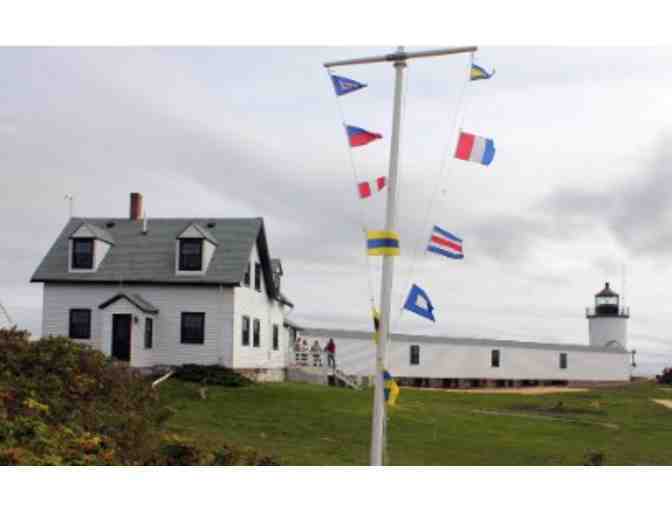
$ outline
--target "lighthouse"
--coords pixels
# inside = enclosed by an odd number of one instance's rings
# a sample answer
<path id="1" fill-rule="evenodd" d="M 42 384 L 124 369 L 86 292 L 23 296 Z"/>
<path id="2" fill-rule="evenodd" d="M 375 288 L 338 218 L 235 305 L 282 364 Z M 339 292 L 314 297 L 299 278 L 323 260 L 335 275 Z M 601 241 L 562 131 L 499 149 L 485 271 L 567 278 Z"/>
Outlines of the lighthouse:
<path id="1" fill-rule="evenodd" d="M 609 282 L 606 282 L 604 288 L 595 295 L 595 307 L 586 309 L 586 314 L 589 324 L 589 342 L 592 347 L 620 347 L 627 350 L 627 321 L 629 318 L 629 309 L 621 307 L 619 295 L 610 288 Z"/>

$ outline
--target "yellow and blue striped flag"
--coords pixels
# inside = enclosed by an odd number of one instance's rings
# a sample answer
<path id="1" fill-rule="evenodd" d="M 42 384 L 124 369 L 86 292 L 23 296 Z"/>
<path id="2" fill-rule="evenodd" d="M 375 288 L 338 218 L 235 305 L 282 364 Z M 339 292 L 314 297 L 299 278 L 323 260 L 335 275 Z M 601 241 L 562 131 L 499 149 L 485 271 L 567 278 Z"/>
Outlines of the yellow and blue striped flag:
<path id="1" fill-rule="evenodd" d="M 381 256 L 385 255 L 392 256 L 398 256 L 400 252 L 399 247 L 399 236 L 396 232 L 386 231 L 367 231 L 367 254 L 373 256 Z"/>
<path id="2" fill-rule="evenodd" d="M 395 406 L 397 398 L 400 392 L 399 386 L 386 369 L 383 374 L 384 380 L 384 387 L 385 401 L 391 406 Z"/>
<path id="3" fill-rule="evenodd" d="M 490 79 L 495 73 L 494 69 L 489 73 L 482 67 L 472 63 L 470 70 L 470 81 L 474 81 L 484 79 Z"/>

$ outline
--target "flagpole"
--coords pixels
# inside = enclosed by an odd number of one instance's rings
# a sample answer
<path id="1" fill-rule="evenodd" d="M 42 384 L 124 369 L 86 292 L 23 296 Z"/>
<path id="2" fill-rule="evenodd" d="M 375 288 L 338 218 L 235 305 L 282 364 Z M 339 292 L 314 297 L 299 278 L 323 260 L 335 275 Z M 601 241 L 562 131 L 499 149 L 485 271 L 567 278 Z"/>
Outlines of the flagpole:
<path id="1" fill-rule="evenodd" d="M 466 46 L 406 53 L 401 46 L 392 54 L 329 62 L 323 65 L 328 68 L 338 66 L 376 63 L 381 62 L 393 62 L 395 72 L 394 105 L 387 196 L 385 231 L 396 232 L 396 215 L 397 179 L 400 137 L 401 102 L 403 87 L 403 73 L 408 59 L 440 56 L 461 53 L 472 53 L 478 50 L 476 46 Z M 376 353 L 375 382 L 370 464 L 374 466 L 382 466 L 385 440 L 385 420 L 384 373 L 388 360 L 387 350 L 390 334 L 391 293 L 393 286 L 393 278 L 394 256 L 383 255 L 383 269 L 381 289 L 380 330 Z"/>

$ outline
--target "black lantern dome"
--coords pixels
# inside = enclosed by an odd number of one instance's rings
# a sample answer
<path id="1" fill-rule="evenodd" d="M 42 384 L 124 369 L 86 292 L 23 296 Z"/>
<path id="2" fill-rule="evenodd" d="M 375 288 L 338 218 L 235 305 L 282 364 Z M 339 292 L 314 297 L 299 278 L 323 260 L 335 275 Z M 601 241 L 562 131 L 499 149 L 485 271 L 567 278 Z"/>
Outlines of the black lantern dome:
<path id="1" fill-rule="evenodd" d="M 618 315 L 619 311 L 619 294 L 615 293 L 610 287 L 609 282 L 606 282 L 604 289 L 603 289 L 595 295 L 595 311 L 596 315 Z"/>

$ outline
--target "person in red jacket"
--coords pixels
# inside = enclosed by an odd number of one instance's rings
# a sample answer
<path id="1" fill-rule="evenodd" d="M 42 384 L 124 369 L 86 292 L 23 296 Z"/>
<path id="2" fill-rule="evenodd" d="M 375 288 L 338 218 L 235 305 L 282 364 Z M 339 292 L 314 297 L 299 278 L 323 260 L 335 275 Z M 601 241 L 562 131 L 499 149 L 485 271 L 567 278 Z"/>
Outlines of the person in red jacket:
<path id="1" fill-rule="evenodd" d="M 333 338 L 330 338 L 325 350 L 327 353 L 327 361 L 328 367 L 336 369 L 335 356 L 336 350 L 336 346 Z"/>

